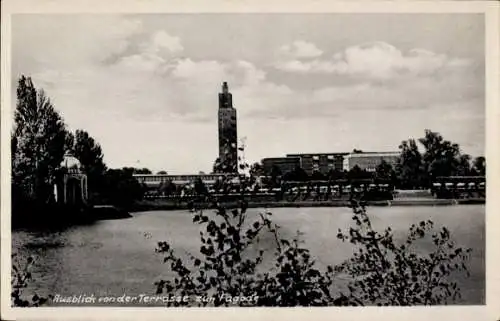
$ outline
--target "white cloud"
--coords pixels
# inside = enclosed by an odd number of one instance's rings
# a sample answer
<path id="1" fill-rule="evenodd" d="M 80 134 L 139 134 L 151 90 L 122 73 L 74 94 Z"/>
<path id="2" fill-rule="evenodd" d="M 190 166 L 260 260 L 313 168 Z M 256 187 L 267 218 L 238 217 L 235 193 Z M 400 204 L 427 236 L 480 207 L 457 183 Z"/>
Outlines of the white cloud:
<path id="1" fill-rule="evenodd" d="M 317 59 L 306 61 L 296 60 L 286 60 L 278 61 L 275 65 L 276 68 L 287 72 L 304 73 L 320 73 L 344 75 L 348 76 L 363 77 L 374 79 L 387 79 L 408 76 L 414 76 L 431 75 L 444 69 L 457 68 L 462 68 L 467 66 L 471 62 L 465 59 L 451 58 L 443 54 L 437 54 L 427 50 L 419 49 L 414 49 L 405 54 L 402 51 L 391 45 L 383 42 L 373 42 L 360 45 L 348 47 L 343 51 L 334 54 L 330 60 L 321 60 Z"/>
<path id="2" fill-rule="evenodd" d="M 295 40 L 292 44 L 284 45 L 280 48 L 280 53 L 286 57 L 301 58 L 315 58 L 321 56 L 323 52 L 314 44 L 312 43 L 300 40 Z"/>
<path id="3" fill-rule="evenodd" d="M 179 53 L 183 51 L 184 47 L 182 46 L 180 38 L 168 34 L 165 30 L 161 30 L 156 32 L 151 35 L 147 42 L 143 43 L 140 47 L 140 51 L 151 54 L 155 54 L 161 56 L 165 54 L 169 55 Z"/>

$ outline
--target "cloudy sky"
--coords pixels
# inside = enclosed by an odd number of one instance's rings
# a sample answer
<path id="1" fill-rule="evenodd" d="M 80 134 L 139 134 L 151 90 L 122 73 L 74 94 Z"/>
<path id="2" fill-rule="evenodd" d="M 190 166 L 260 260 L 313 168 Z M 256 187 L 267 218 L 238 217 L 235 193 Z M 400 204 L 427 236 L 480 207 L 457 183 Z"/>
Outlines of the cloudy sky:
<path id="1" fill-rule="evenodd" d="M 484 154 L 484 23 L 482 15 L 473 14 L 259 14 L 81 15 L 17 15 L 12 18 L 12 93 L 20 73 L 32 77 L 37 87 L 44 89 L 71 129 L 85 128 L 102 146 L 107 164 L 112 167 L 138 166 L 175 173 L 210 171 L 217 154 L 217 94 L 223 81 L 228 81 L 238 113 L 238 136 L 246 139 L 246 157 L 249 162 L 289 153 L 350 151 L 354 148 L 370 151 L 392 151 L 405 139 L 422 136 L 426 127 L 442 133 L 445 138 L 460 144 L 464 152 L 477 156 Z"/>

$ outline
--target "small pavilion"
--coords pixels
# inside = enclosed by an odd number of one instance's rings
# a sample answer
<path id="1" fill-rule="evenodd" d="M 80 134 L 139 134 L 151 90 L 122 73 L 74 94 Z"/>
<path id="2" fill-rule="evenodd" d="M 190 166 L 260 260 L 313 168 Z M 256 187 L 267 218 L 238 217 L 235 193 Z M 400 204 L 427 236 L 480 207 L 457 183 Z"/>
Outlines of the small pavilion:
<path id="1" fill-rule="evenodd" d="M 54 185 L 54 198 L 57 204 L 70 205 L 78 205 L 87 203 L 88 197 L 87 176 L 83 171 L 80 161 L 70 153 L 66 153 L 63 160 L 60 165 L 60 169 L 57 175 L 56 182 Z"/>

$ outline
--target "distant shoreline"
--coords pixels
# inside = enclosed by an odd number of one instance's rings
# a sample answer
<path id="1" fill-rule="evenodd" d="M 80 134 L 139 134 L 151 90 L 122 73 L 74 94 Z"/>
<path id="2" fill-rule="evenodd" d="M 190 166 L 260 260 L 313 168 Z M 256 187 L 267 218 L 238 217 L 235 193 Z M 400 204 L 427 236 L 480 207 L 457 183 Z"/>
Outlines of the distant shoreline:
<path id="1" fill-rule="evenodd" d="M 417 198 L 415 199 L 398 199 L 392 200 L 370 201 L 365 202 L 369 206 L 447 206 L 458 205 L 485 204 L 485 199 L 423 199 Z M 350 200 L 335 200 L 333 201 L 296 201 L 292 202 L 286 201 L 248 201 L 248 208 L 287 208 L 310 207 L 346 207 L 350 205 Z M 149 200 L 136 202 L 130 212 L 157 211 L 180 210 L 185 210 L 189 208 L 188 203 L 185 202 L 179 203 L 163 200 Z M 237 207 L 238 202 L 223 202 L 222 204 L 229 208 Z M 205 204 L 196 204 L 198 208 L 210 209 L 209 203 Z"/>
<path id="2" fill-rule="evenodd" d="M 132 206 L 126 208 L 121 208 L 110 205 L 96 205 L 81 209 L 69 207 L 48 207 L 42 212 L 51 214 L 45 216 L 35 215 L 21 210 L 21 216 L 14 215 L 12 222 L 12 229 L 25 228 L 36 228 L 47 229 L 67 226 L 92 224 L 94 222 L 103 220 L 132 218 L 131 213 L 154 211 L 164 211 L 187 210 L 193 207 L 186 202 L 176 202 L 176 201 L 160 199 L 161 200 L 143 200 L 135 202 Z M 400 198 L 402 199 L 389 200 L 367 201 L 367 206 L 389 207 L 396 206 L 449 206 L 473 204 L 485 204 L 485 199 L 440 199 L 418 198 Z M 346 199 L 341 200 L 319 201 L 278 201 L 262 200 L 258 201 L 252 200 L 248 200 L 248 208 L 299 208 L 303 207 L 307 208 L 318 207 L 349 207 L 350 201 Z M 236 201 L 228 201 L 221 204 L 227 208 L 237 208 L 240 204 Z M 196 208 L 205 209 L 215 209 L 208 203 L 196 203 Z"/>

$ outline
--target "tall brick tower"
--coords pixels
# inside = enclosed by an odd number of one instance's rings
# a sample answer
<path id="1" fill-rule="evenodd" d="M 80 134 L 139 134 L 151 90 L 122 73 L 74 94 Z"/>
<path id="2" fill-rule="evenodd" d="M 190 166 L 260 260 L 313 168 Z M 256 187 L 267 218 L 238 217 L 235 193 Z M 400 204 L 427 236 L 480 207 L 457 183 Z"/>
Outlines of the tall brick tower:
<path id="1" fill-rule="evenodd" d="M 219 152 L 220 167 L 218 171 L 224 173 L 238 173 L 238 157 L 237 134 L 237 125 L 236 110 L 233 106 L 232 101 L 232 95 L 229 91 L 227 82 L 223 82 L 222 91 L 219 95 L 218 122 Z"/>

